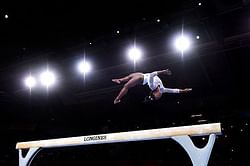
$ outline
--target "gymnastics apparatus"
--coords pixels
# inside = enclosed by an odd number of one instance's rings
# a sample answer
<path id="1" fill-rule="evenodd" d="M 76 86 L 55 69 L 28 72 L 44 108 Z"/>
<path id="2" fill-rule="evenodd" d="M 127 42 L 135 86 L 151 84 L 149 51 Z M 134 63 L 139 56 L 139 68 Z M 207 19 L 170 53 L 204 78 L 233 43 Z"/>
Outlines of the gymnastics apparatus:
<path id="1" fill-rule="evenodd" d="M 29 166 L 36 154 L 43 148 L 50 148 L 71 146 L 75 146 L 95 144 L 115 143 L 120 142 L 143 141 L 148 140 L 165 139 L 170 138 L 174 140 L 180 144 L 185 150 L 188 154 L 191 159 L 193 166 L 207 166 L 210 156 L 215 140 L 217 134 L 221 134 L 221 123 L 211 123 L 207 124 L 195 125 L 166 128 L 143 130 L 124 132 L 104 134 L 84 136 L 53 139 L 24 142 L 16 143 L 16 147 L 19 151 L 19 166 Z M 203 136 L 205 135 L 209 135 L 208 142 L 205 147 L 201 148 L 197 148 L 193 143 L 190 136 Z M 28 150 L 27 154 L 23 157 L 23 150 Z"/>

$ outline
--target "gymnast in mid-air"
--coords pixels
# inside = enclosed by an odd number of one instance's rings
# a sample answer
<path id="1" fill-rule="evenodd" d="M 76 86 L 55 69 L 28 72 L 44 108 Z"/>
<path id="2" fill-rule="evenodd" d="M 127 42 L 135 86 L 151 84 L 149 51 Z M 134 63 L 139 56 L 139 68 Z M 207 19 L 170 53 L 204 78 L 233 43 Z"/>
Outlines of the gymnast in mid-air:
<path id="1" fill-rule="evenodd" d="M 112 79 L 112 81 L 118 84 L 125 83 L 123 87 L 114 101 L 114 104 L 121 102 L 122 97 L 124 97 L 127 93 L 129 89 L 137 85 L 146 85 L 146 83 L 151 90 L 150 95 L 146 97 L 147 102 L 148 101 L 159 100 L 161 97 L 163 93 L 186 93 L 191 91 L 192 89 L 193 88 L 177 89 L 169 88 L 165 88 L 161 80 L 158 76 L 161 75 L 172 75 L 172 73 L 169 69 L 165 69 L 165 70 L 156 71 L 149 73 L 142 73 L 138 72 L 132 73 L 124 77 L 116 79 Z"/>

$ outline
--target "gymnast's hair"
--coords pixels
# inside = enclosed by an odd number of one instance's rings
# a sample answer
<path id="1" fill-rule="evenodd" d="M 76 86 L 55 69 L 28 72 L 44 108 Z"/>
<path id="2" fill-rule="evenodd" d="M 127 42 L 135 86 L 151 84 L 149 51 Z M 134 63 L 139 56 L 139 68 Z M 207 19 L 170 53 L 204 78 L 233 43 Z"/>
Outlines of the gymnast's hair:
<path id="1" fill-rule="evenodd" d="M 144 103 L 147 103 L 155 100 L 155 96 L 153 95 L 153 91 L 151 91 L 148 96 L 147 95 L 144 99 Z"/>

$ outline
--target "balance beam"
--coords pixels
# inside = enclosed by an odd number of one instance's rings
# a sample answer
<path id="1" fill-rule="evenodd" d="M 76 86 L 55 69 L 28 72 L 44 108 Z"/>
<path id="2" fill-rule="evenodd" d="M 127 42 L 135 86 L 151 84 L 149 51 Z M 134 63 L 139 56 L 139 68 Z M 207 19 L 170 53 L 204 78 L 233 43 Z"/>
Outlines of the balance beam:
<path id="1" fill-rule="evenodd" d="M 210 155 L 215 139 L 215 135 L 221 133 L 221 123 L 212 123 L 208 124 L 196 125 L 176 127 L 155 129 L 134 131 L 114 133 L 94 135 L 83 136 L 77 137 L 73 137 L 54 139 L 43 140 L 24 142 L 20 142 L 16 144 L 16 149 L 19 149 L 19 166 L 27 166 L 32 160 L 36 153 L 38 153 L 38 150 L 42 148 L 52 148 L 59 147 L 74 146 L 96 144 L 100 144 L 120 142 L 124 142 L 139 141 L 160 139 L 164 139 L 171 138 L 178 142 L 186 151 L 190 157 L 194 166 L 206 166 L 208 162 Z M 196 147 L 193 143 L 189 136 L 203 136 L 205 135 L 210 135 L 207 145 L 201 149 Z M 29 150 L 26 156 L 27 157 L 23 157 L 22 152 L 23 149 L 27 149 Z"/>

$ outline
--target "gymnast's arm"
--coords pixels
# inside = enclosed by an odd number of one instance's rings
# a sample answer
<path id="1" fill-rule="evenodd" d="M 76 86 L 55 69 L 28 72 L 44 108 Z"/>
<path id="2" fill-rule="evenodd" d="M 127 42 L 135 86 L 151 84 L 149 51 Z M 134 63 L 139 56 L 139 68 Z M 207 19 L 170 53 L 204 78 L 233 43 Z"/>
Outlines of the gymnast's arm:
<path id="1" fill-rule="evenodd" d="M 192 91 L 192 88 L 179 89 L 175 88 L 176 89 L 170 88 L 163 88 L 162 93 L 186 93 Z"/>
<path id="2" fill-rule="evenodd" d="M 152 72 L 151 74 L 152 76 L 161 75 L 170 75 L 173 73 L 168 69 L 164 69 L 166 70 L 161 70 Z"/>
<path id="3" fill-rule="evenodd" d="M 158 75 L 170 75 L 173 73 L 168 69 L 164 69 L 166 70 L 155 71 L 150 73 L 149 80 L 151 83 L 153 81 L 153 77 L 157 76 Z"/>

